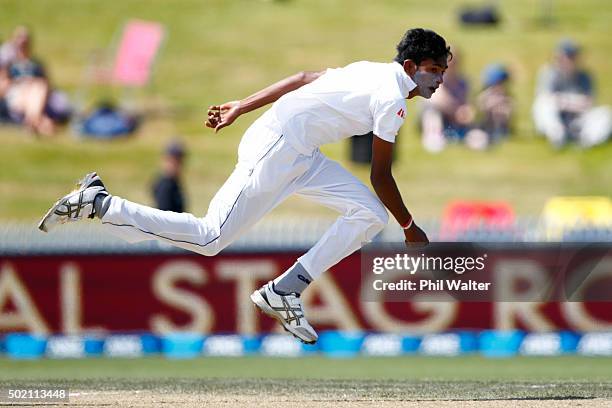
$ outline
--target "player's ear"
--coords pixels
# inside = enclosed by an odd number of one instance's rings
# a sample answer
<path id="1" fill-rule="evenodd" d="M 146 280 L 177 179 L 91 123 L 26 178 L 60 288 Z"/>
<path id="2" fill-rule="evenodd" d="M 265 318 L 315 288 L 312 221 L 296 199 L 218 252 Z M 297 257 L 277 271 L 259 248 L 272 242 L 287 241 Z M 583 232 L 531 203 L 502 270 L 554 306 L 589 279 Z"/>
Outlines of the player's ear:
<path id="1" fill-rule="evenodd" d="M 412 60 L 408 59 L 404 61 L 403 66 L 405 72 L 411 77 L 413 77 L 416 72 L 418 67 L 416 63 Z"/>

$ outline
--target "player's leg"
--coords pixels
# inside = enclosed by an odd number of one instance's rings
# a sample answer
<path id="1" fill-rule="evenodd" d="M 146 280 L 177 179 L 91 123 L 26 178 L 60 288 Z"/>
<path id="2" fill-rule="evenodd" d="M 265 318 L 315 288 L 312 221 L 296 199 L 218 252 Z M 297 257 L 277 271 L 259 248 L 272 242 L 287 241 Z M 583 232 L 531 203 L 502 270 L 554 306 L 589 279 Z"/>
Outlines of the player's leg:
<path id="1" fill-rule="evenodd" d="M 358 179 L 337 163 L 320 154 L 317 165 L 305 177 L 305 182 L 297 194 L 311 200 L 338 211 L 341 215 L 312 248 L 297 260 L 314 280 L 332 266 L 361 247 L 365 243 L 371 241 L 386 225 L 389 217 L 386 209 L 377 197 Z"/>
<path id="2" fill-rule="evenodd" d="M 201 219 L 189 214 L 163 211 L 142 205 L 117 197 L 107 198 L 107 209 L 101 217 L 102 222 L 110 232 L 131 242 L 155 239 L 186 249 L 206 255 L 214 255 L 231 243 L 269 211 L 295 190 L 293 181 L 308 169 L 307 160 L 286 144 L 282 138 L 277 138 L 276 142 L 265 146 L 267 150 L 259 154 L 240 160 L 235 170 L 211 202 L 207 215 Z M 94 197 L 101 192 L 94 189 L 102 189 L 107 194 L 103 186 L 85 184 L 76 192 L 68 195 L 58 201 L 41 223 L 41 228 L 60 222 L 95 216 Z M 75 214 L 74 208 L 81 208 L 80 214 Z"/>
<path id="3" fill-rule="evenodd" d="M 116 236 L 133 243 L 148 240 L 158 240 L 205 255 L 211 256 L 217 254 L 222 248 L 219 241 L 226 239 L 221 232 L 224 221 L 232 217 L 239 216 L 244 212 L 232 210 L 234 203 L 238 204 L 243 189 L 248 189 L 249 175 L 246 169 L 237 167 L 214 197 L 205 216 L 200 218 L 188 213 L 178 213 L 160 210 L 143 205 L 115 196 L 111 197 L 108 209 L 101 218 L 102 223 L 107 231 Z M 238 232 L 223 228 L 223 232 Z"/>
<path id="4" fill-rule="evenodd" d="M 365 242 L 369 241 L 384 228 L 388 219 L 386 209 L 367 187 L 337 163 L 326 158 L 318 151 L 313 158 L 312 168 L 295 182 L 300 185 L 298 194 L 336 210 L 342 214 L 311 250 L 298 259 L 297 263 L 279 277 L 254 292 L 251 296 L 252 301 L 265 313 L 277 319 L 283 327 L 305 343 L 315 343 L 318 337 L 315 331 L 306 320 L 300 299 L 300 294 L 310 282 L 330 267 L 359 248 Z"/>

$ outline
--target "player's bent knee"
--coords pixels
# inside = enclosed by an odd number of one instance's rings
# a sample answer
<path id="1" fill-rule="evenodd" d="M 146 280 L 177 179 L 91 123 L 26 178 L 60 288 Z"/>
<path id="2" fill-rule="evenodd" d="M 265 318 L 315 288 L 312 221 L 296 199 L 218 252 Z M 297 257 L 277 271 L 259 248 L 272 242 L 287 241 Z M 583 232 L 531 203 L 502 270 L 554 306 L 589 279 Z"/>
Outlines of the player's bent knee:
<path id="1" fill-rule="evenodd" d="M 373 210 L 368 210 L 368 217 L 369 225 L 368 229 L 369 235 L 375 235 L 384 229 L 388 222 L 389 218 L 388 214 L 384 208 Z"/>
<path id="2" fill-rule="evenodd" d="M 381 213 L 378 214 L 381 224 L 383 228 L 388 224 L 389 220 L 389 215 L 387 211 L 383 208 Z"/>
<path id="3" fill-rule="evenodd" d="M 386 210 L 382 205 L 378 206 L 373 204 L 369 207 L 361 207 L 357 208 L 345 215 L 346 218 L 358 221 L 361 228 L 371 233 L 376 234 L 384 229 L 388 222 L 389 216 Z"/>
<path id="4" fill-rule="evenodd" d="M 389 220 L 389 216 L 388 213 L 384 207 L 381 206 L 377 208 L 372 210 L 372 219 L 375 225 L 381 228 L 381 230 L 387 225 Z"/>
<path id="5" fill-rule="evenodd" d="M 382 219 L 382 217 L 377 217 L 375 221 L 372 224 L 370 230 L 375 233 L 381 232 L 385 227 L 387 224 L 388 218 L 387 216 L 387 219 Z"/>
<path id="6" fill-rule="evenodd" d="M 206 246 L 201 248 L 198 252 L 206 256 L 215 256 L 220 253 L 222 249 L 219 245 L 210 244 Z"/>
<path id="7" fill-rule="evenodd" d="M 384 229 L 387 224 L 389 217 L 385 210 L 384 212 L 376 211 L 378 212 L 370 212 L 368 219 L 368 225 L 364 232 L 363 242 L 369 242 Z"/>

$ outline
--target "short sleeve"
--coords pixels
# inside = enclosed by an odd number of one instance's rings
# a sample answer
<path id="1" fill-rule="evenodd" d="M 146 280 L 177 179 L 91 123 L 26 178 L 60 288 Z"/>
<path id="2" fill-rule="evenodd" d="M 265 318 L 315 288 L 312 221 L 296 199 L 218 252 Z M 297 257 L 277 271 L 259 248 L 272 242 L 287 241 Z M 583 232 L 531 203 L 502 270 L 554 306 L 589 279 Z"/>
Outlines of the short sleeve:
<path id="1" fill-rule="evenodd" d="M 400 128 L 404 122 L 406 114 L 406 105 L 405 100 L 401 99 L 402 100 L 390 100 L 382 102 L 378 101 L 374 103 L 372 108 L 373 122 L 373 133 L 378 137 L 393 144 Z"/>

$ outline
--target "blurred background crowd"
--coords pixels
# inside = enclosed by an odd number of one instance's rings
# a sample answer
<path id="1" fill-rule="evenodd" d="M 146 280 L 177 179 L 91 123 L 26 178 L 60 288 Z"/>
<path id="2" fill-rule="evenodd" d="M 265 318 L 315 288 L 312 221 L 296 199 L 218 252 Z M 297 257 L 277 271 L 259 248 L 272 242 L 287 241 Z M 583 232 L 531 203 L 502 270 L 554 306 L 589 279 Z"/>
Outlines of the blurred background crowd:
<path id="1" fill-rule="evenodd" d="M 474 87 L 461 68 L 461 47 L 451 46 L 454 52 L 442 87 L 431 100 L 423 104 L 420 114 L 420 126 L 424 148 L 431 152 L 441 151 L 448 142 L 463 142 L 472 149 L 484 149 L 511 136 L 513 132 L 514 101 L 510 68 L 501 63 L 490 63 L 482 71 L 479 83 Z M 608 105 L 595 105 L 596 86 L 594 80 L 581 59 L 581 46 L 569 37 L 561 40 L 551 52 L 552 58 L 549 64 L 542 66 L 539 72 L 533 102 L 533 125 L 538 134 L 544 136 L 556 149 L 573 142 L 585 148 L 608 142 L 612 130 L 612 111 Z M 22 125 L 36 135 L 49 136 L 55 133 L 58 125 L 66 124 L 74 112 L 73 105 L 66 93 L 54 88 L 43 63 L 33 55 L 33 39 L 29 27 L 17 26 L 9 37 L 0 47 L 0 119 L 5 123 Z M 149 46 L 147 36 L 136 38 L 137 45 Z M 127 134 L 136 129 L 126 129 Z"/>
<path id="2" fill-rule="evenodd" d="M 469 147 L 475 149 L 485 149 L 511 136 L 513 132 L 514 99 L 512 95 L 511 74 L 508 68 L 502 64 L 492 63 L 483 70 L 480 83 L 474 96 L 470 95 L 471 89 L 469 81 L 461 70 L 459 52 L 456 51 L 447 71 L 444 84 L 425 106 L 421 118 L 422 137 L 424 146 L 430 152 L 440 151 L 448 142 L 464 142 Z M 595 101 L 596 89 L 591 75 L 584 67 L 580 57 L 580 46 L 571 39 L 563 39 L 556 45 L 552 62 L 540 68 L 533 103 L 533 123 L 538 135 L 544 136 L 554 148 L 561 148 L 570 143 L 575 143 L 584 149 L 609 141 L 612 130 L 612 112 L 609 106 L 596 106 Z"/>
<path id="3" fill-rule="evenodd" d="M 485 2 L 471 6 L 458 1 L 444 4 L 437 12 L 411 1 L 387 1 L 378 5 L 352 4 L 344 15 L 342 5 L 321 4 L 321 10 L 299 1 L 261 1 L 244 8 L 237 4 L 182 2 L 172 13 L 163 5 L 144 7 L 138 0 L 115 7 L 116 15 L 92 2 L 82 2 L 71 12 L 57 13 L 63 6 L 37 2 L 7 2 L 0 23 L 0 133 L 5 148 L 0 158 L 1 220 L 27 222 L 34 220 L 67 182 L 92 169 L 101 173 L 115 192 L 166 209 L 204 214 L 209 200 L 231 170 L 237 142 L 256 114 L 244 118 L 215 137 L 202 126 L 206 106 L 241 97 L 296 71 L 344 65 L 359 59 L 389 61 L 395 44 L 406 28 L 420 26 L 433 28 L 448 39 L 454 53 L 441 88 L 430 101 L 410 101 L 408 119 L 398 143 L 396 172 L 416 216 L 440 222 L 454 206 L 471 202 L 476 219 L 487 218 L 481 206 L 510 208 L 513 215 L 537 218 L 556 197 L 569 197 L 578 218 L 602 219 L 601 225 L 608 225 L 612 215 L 599 207 L 610 208 L 611 178 L 612 89 L 608 75 L 612 45 L 605 17 L 611 13 L 608 3 L 592 0 L 580 7 L 569 1 L 544 0 L 537 2 Z M 327 146 L 325 152 L 365 179 L 370 155 L 371 135 L 357 137 L 341 147 Z M 288 218 L 299 212 L 316 218 L 330 216 L 325 210 L 291 200 L 274 213 Z M 255 17 L 238 31 L 235 24 L 247 11 Z M 327 14 L 334 25 L 321 24 Z M 374 35 L 373 26 L 384 26 Z"/>

